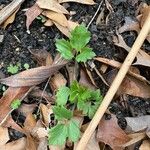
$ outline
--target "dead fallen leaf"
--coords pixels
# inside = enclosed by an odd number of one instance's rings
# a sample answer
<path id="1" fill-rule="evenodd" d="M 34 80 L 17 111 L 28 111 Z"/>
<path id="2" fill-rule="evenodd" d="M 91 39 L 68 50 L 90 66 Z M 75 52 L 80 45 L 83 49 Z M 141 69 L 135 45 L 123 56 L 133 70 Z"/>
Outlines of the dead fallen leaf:
<path id="1" fill-rule="evenodd" d="M 29 30 L 29 26 L 32 24 L 33 20 L 35 20 L 36 17 L 42 13 L 42 9 L 35 3 L 34 5 L 27 10 L 25 14 L 27 18 L 26 21 L 26 26 L 27 30 Z"/>
<path id="2" fill-rule="evenodd" d="M 49 83 L 53 92 L 55 93 L 61 86 L 65 86 L 67 82 L 67 81 L 64 76 L 60 73 L 55 74 L 52 78 L 51 78 Z"/>
<path id="3" fill-rule="evenodd" d="M 16 14 L 19 10 L 20 9 L 20 5 L 18 9 L 17 7 L 17 9 L 8 19 L 7 17 L 7 21 L 6 19 L 2 26 L 3 29 L 4 27 L 4 29 L 10 24 L 14 22 Z"/>
<path id="4" fill-rule="evenodd" d="M 144 140 L 139 148 L 139 150 L 150 150 L 150 140 Z"/>
<path id="5" fill-rule="evenodd" d="M 48 55 L 52 55 L 50 53 L 43 49 L 42 50 L 40 49 L 29 49 L 30 53 L 32 54 L 34 58 L 40 66 L 45 66 L 46 64 L 46 60 L 48 56 L 50 57 L 52 57 Z"/>
<path id="6" fill-rule="evenodd" d="M 26 148 L 26 138 L 24 137 L 22 138 L 21 138 L 17 140 L 10 142 L 3 146 L 0 146 L 0 150 L 26 150 L 25 146 Z"/>
<path id="7" fill-rule="evenodd" d="M 56 72 L 66 64 L 66 62 L 65 62 L 61 64 L 55 64 L 51 66 L 44 66 L 31 69 L 29 69 L 25 71 L 19 73 L 15 75 L 8 77 L 9 78 L 0 79 L 0 82 L 9 86 L 14 87 L 18 87 L 31 86 L 39 84 L 45 80 L 49 77 Z"/>
<path id="8" fill-rule="evenodd" d="M 52 108 L 51 104 L 50 106 L 43 105 L 45 104 L 40 104 L 40 106 L 41 116 L 44 123 L 48 128 L 51 121 L 50 116 L 52 114 L 53 114 Z"/>
<path id="9" fill-rule="evenodd" d="M 29 90 L 29 87 L 14 88 L 10 87 L 5 91 L 5 92 L 3 96 L 0 100 L 0 122 L 2 122 L 2 121 L 10 111 L 11 110 L 10 105 L 13 100 L 22 98 L 25 93 Z"/>
<path id="10" fill-rule="evenodd" d="M 137 58 L 136 62 L 132 65 L 141 65 L 150 67 L 150 57 L 145 51 L 141 50 L 139 50 L 139 52 L 136 57 Z M 127 45 L 124 40 L 122 36 L 119 34 L 117 34 L 118 38 L 118 40 L 115 36 L 114 39 L 114 43 L 115 45 L 123 48 L 127 51 L 129 52 L 131 48 L 128 46 Z"/>
<path id="11" fill-rule="evenodd" d="M 97 4 L 92 0 L 59 0 L 59 3 L 70 2 L 75 2 L 83 4 L 92 5 Z"/>
<path id="12" fill-rule="evenodd" d="M 0 147 L 4 145 L 10 140 L 8 130 L 8 128 L 0 127 Z"/>
<path id="13" fill-rule="evenodd" d="M 69 14 L 69 12 L 61 5 L 55 0 L 49 0 L 51 1 L 47 0 L 37 0 L 37 2 L 36 2 L 40 8 L 45 9 L 51 10 L 59 13 Z"/>
<path id="14" fill-rule="evenodd" d="M 49 52 L 46 58 L 46 66 L 54 64 L 53 63 L 53 59 L 51 54 Z"/>
<path id="15" fill-rule="evenodd" d="M 127 123 L 127 126 L 126 131 L 129 132 L 137 132 L 145 130 L 149 130 L 148 129 L 150 126 L 150 116 L 148 115 L 144 115 L 146 116 L 134 117 L 127 117 L 125 118 Z"/>
<path id="16" fill-rule="evenodd" d="M 150 92 L 149 94 L 150 89 L 150 85 L 145 83 L 146 82 L 141 81 L 130 75 L 127 75 L 124 79 L 120 86 L 120 87 L 117 92 L 117 95 L 128 94 L 134 96 L 145 98 L 150 98 Z M 113 70 L 107 73 L 107 77 L 106 77 L 109 84 L 111 84 L 115 77 L 118 71 L 117 70 Z"/>
<path id="17" fill-rule="evenodd" d="M 56 22 L 62 26 L 67 27 L 68 26 L 68 22 L 66 16 L 64 14 L 55 12 L 50 10 L 46 10 L 48 11 L 44 11 L 42 14 L 52 20 Z"/>
<path id="18" fill-rule="evenodd" d="M 36 139 L 31 136 L 31 135 L 27 135 L 26 148 L 25 150 L 37 150 L 38 144 L 35 140 Z"/>
<path id="19" fill-rule="evenodd" d="M 53 24 L 53 22 L 49 19 L 43 24 L 46 26 L 51 27 Z"/>
<path id="20" fill-rule="evenodd" d="M 136 31 L 138 34 L 140 30 L 140 26 L 138 21 L 134 20 L 133 19 L 129 17 L 125 17 L 125 22 L 123 26 L 119 28 L 118 32 L 119 30 L 119 33 L 122 33 L 126 31 Z"/>
<path id="21" fill-rule="evenodd" d="M 47 150 L 48 140 L 47 142 L 47 137 L 44 137 L 39 140 L 39 144 L 37 150 Z"/>
<path id="22" fill-rule="evenodd" d="M 109 145 L 112 149 L 117 150 L 122 148 L 123 144 L 127 143 L 130 139 L 126 133 L 120 128 L 117 122 L 117 118 L 113 115 L 111 115 L 111 119 L 109 120 L 105 120 L 105 118 L 103 117 L 99 124 L 97 133 L 97 137 L 98 141 L 104 142 L 104 143 Z"/>

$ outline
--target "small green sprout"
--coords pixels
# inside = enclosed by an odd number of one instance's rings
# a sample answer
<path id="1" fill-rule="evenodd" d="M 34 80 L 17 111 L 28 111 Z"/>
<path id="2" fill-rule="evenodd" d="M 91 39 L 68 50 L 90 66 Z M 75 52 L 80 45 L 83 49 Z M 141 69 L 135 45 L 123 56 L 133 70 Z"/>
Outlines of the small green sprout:
<path id="1" fill-rule="evenodd" d="M 86 45 L 89 43 L 91 37 L 91 33 L 89 32 L 85 26 L 81 25 L 79 26 L 77 26 L 71 33 L 71 35 L 69 39 L 70 40 L 60 39 L 56 41 L 56 45 L 57 51 L 59 51 L 62 57 L 68 60 L 70 60 L 74 58 L 75 56 L 75 60 L 78 62 L 85 62 L 90 59 L 91 59 L 96 55 L 90 47 Z"/>
<path id="2" fill-rule="evenodd" d="M 14 109 L 16 109 L 20 107 L 21 103 L 22 102 L 18 99 L 15 99 L 11 104 L 11 108 Z"/>
<path id="3" fill-rule="evenodd" d="M 16 65 L 14 65 L 10 64 L 7 68 L 7 72 L 12 74 L 16 74 L 19 70 L 19 67 Z"/>
<path id="4" fill-rule="evenodd" d="M 43 23 L 47 22 L 46 21 L 46 17 L 42 16 L 44 15 L 40 15 L 35 18 L 39 20 Z"/>
<path id="5" fill-rule="evenodd" d="M 28 63 L 25 63 L 24 66 L 24 67 L 27 71 L 30 67 Z"/>

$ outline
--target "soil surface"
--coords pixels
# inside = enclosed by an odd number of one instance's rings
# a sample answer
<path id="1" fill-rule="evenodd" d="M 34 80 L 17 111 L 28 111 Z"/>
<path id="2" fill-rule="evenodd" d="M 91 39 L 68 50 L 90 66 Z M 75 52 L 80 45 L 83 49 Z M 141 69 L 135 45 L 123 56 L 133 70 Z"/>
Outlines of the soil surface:
<path id="1" fill-rule="evenodd" d="M 55 43 L 56 39 L 61 38 L 66 38 L 55 26 L 49 27 L 45 27 L 39 20 L 35 19 L 30 27 L 30 34 L 27 32 L 25 24 L 26 18 L 24 9 L 31 7 L 35 2 L 34 0 L 27 0 L 22 4 L 21 8 L 17 14 L 15 20 L 12 24 L 8 25 L 6 29 L 0 29 L 0 35 L 4 35 L 3 39 L 0 43 L 0 77 L 5 76 L 6 77 L 10 75 L 7 71 L 7 67 L 11 64 L 15 64 L 20 63 L 21 67 L 20 71 L 24 70 L 23 65 L 28 62 L 30 68 L 38 66 L 37 64 L 33 59 L 29 49 L 46 50 L 54 56 L 56 55 L 55 47 Z M 112 39 L 115 34 L 117 29 L 125 22 L 125 17 L 136 18 L 136 12 L 141 2 L 145 2 L 150 5 L 150 0 L 145 1 L 143 0 L 109 0 L 112 7 L 114 11 L 110 14 L 107 25 L 103 24 L 103 20 L 100 25 L 96 25 L 96 22 L 98 15 L 96 17 L 89 27 L 92 37 L 90 42 L 90 46 L 95 50 L 96 55 L 121 61 L 122 62 L 127 54 L 126 51 L 122 52 L 122 49 L 115 46 Z M 119 119 L 119 124 L 123 130 L 126 126 L 126 122 L 124 121 L 124 117 L 131 117 L 146 115 L 150 114 L 150 101 L 146 101 L 140 98 L 131 96 L 127 96 L 128 101 L 126 104 L 126 109 L 122 103 L 117 103 L 117 100 L 111 103 L 110 107 L 110 111 L 115 114 L 116 114 Z M 86 6 L 81 4 L 75 3 L 67 3 L 67 11 L 76 11 L 76 14 L 72 16 L 72 20 L 87 25 L 90 21 L 94 15 L 96 11 L 101 0 L 96 0 L 97 5 L 91 6 Z M 126 32 L 122 34 L 128 46 L 131 46 L 137 37 L 136 33 L 132 32 Z M 150 74 L 150 70 L 146 71 L 145 72 L 144 67 L 139 67 L 141 74 L 145 75 L 147 79 L 150 79 L 149 72 Z M 0 0 L 0 6 L 4 6 L 10 3 L 12 0 Z M 108 88 L 100 81 L 98 81 L 103 92 L 104 95 Z M 21 135 L 11 130 L 10 134 L 15 140 L 15 137 L 20 137 Z M 144 49 L 148 52 L 150 52 L 150 45 L 145 42 Z M 105 14 L 108 14 L 110 12 L 106 9 L 106 5 L 103 4 L 100 11 L 103 9 L 105 10 Z M 0 96 L 2 96 L 3 91 L 2 86 L 4 85 L 0 85 Z M 132 3 L 133 1 L 137 2 L 134 6 Z"/>

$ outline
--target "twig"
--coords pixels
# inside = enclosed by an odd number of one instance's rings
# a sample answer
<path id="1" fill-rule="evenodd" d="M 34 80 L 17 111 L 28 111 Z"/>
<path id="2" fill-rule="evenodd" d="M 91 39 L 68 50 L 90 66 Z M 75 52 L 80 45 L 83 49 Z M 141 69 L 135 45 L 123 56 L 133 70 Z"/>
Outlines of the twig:
<path id="1" fill-rule="evenodd" d="M 148 34 L 150 30 L 150 10 L 149 13 L 144 25 L 141 30 L 129 53 L 124 62 L 112 84 L 109 89 L 104 98 L 100 106 L 95 114 L 88 127 L 84 133 L 82 137 L 77 146 L 76 150 L 85 150 L 87 144 L 91 137 L 91 136 L 99 123 L 105 112 L 110 103 L 118 89 L 125 76 L 129 69 L 137 54 L 144 41 Z"/>
<path id="2" fill-rule="evenodd" d="M 0 12 L 0 26 L 14 11 L 15 13 L 15 10 L 26 0 L 13 0 L 10 4 L 3 8 Z"/>
<path id="3" fill-rule="evenodd" d="M 99 11 L 102 5 L 103 1 L 104 0 L 101 0 L 101 1 L 94 15 L 87 26 L 87 30 L 95 18 Z"/>

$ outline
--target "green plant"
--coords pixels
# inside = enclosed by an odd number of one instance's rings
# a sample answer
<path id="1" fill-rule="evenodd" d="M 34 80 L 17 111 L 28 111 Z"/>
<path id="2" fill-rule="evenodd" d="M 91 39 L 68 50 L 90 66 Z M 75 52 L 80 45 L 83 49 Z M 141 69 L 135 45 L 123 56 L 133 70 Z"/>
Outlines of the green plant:
<path id="1" fill-rule="evenodd" d="M 85 62 L 90 59 L 92 59 L 95 55 L 95 54 L 89 46 L 86 45 L 89 43 L 91 36 L 90 32 L 89 32 L 85 26 L 81 25 L 79 26 L 77 26 L 71 33 L 71 35 L 69 39 L 70 40 L 60 39 L 56 41 L 56 45 L 57 51 L 59 51 L 60 52 L 62 57 L 68 60 L 70 60 L 74 58 L 75 56 L 75 60 L 78 62 Z"/>
<path id="2" fill-rule="evenodd" d="M 11 107 L 12 109 L 16 109 L 20 107 L 21 103 L 22 102 L 18 99 L 17 99 L 13 100 L 13 102 L 11 103 Z"/>
<path id="3" fill-rule="evenodd" d="M 19 66 L 18 65 L 14 65 L 10 64 L 7 68 L 7 72 L 12 74 L 16 74 L 19 70 Z"/>
<path id="4" fill-rule="evenodd" d="M 46 17 L 42 16 L 44 15 L 40 15 L 35 18 L 39 20 L 43 23 L 47 22 L 46 21 Z"/>
<path id="5" fill-rule="evenodd" d="M 80 136 L 80 131 L 79 124 L 73 117 L 73 109 L 72 111 L 67 109 L 65 106 L 69 104 L 76 106 L 74 108 L 82 111 L 84 115 L 90 117 L 88 118 L 92 118 L 96 111 L 102 100 L 102 97 L 99 90 L 93 91 L 95 90 L 91 90 L 84 86 L 79 84 L 77 81 L 75 81 L 71 84 L 70 88 L 65 86 L 60 87 L 57 92 L 56 95 L 56 104 L 53 108 L 53 112 L 56 120 L 58 121 L 57 125 L 52 128 L 49 132 L 49 144 L 56 145 L 61 145 L 65 144 L 67 138 L 74 142 L 78 140 Z"/>
<path id="6" fill-rule="evenodd" d="M 28 70 L 30 67 L 28 63 L 26 63 L 23 65 L 26 70 Z"/>

